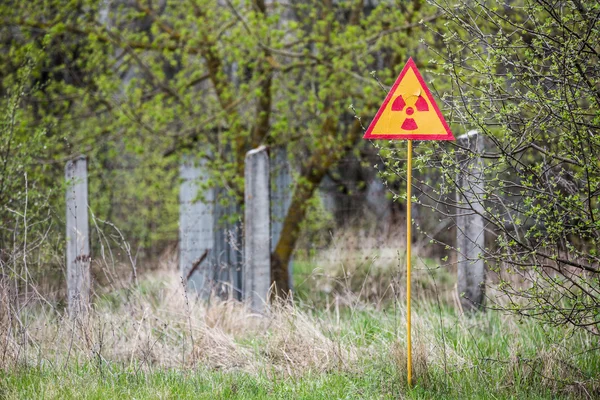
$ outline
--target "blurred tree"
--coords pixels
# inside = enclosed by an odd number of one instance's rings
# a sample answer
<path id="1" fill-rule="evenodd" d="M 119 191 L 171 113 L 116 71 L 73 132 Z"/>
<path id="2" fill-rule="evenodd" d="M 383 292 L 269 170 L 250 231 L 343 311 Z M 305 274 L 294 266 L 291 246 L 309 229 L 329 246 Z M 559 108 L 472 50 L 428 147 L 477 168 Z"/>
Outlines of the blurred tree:
<path id="1" fill-rule="evenodd" d="M 11 290 L 19 291 L 21 286 L 25 287 L 25 294 L 32 278 L 43 269 L 56 243 L 47 237 L 54 224 L 53 211 L 51 205 L 64 196 L 64 192 L 52 180 L 56 166 L 51 163 L 40 163 L 37 155 L 61 144 L 40 126 L 28 124 L 26 116 L 34 111 L 36 105 L 25 102 L 24 98 L 39 92 L 39 87 L 31 84 L 31 73 L 37 57 L 36 51 L 31 51 L 28 58 L 10 78 L 4 80 L 4 91 L 0 105 L 0 281 L 10 278 L 16 278 Z M 45 275 L 57 275 L 62 270 L 45 268 Z"/>
<path id="2" fill-rule="evenodd" d="M 391 84 L 409 53 L 418 59 L 424 48 L 419 40 L 432 33 L 422 29 L 425 23 L 436 24 L 440 16 L 436 9 L 418 0 L 410 2 L 372 1 L 297 1 L 283 2 L 216 0 L 163 1 L 121 0 L 101 2 L 88 0 L 72 1 L 35 0 L 28 2 L 5 2 L 0 8 L 2 42 L 8 44 L 1 55 L 0 64 L 5 80 L 14 74 L 24 56 L 23 45 L 40 48 L 44 55 L 32 73 L 43 92 L 34 99 L 39 109 L 30 117 L 53 134 L 62 136 L 65 143 L 35 157 L 59 159 L 71 153 L 86 153 L 99 177 L 93 207 L 99 216 L 126 219 L 130 237 L 148 237 L 147 245 L 176 234 L 176 203 L 165 205 L 164 197 L 172 198 L 177 185 L 177 163 L 187 150 L 206 159 L 211 175 L 210 185 L 226 188 L 229 201 L 243 202 L 243 166 L 245 152 L 262 144 L 286 147 L 297 172 L 290 210 L 284 221 L 282 235 L 272 255 L 273 279 L 280 294 L 289 292 L 287 265 L 299 235 L 310 198 L 329 169 L 360 142 L 362 127 L 348 107 L 351 103 L 365 115 L 372 114 L 379 102 L 378 85 L 367 73 L 373 68 L 384 83 Z M 139 209 L 113 209 L 119 198 L 130 197 L 137 200 Z M 153 220 L 160 228 L 135 226 L 141 220 Z M 137 218 L 143 211 L 149 218 Z"/>

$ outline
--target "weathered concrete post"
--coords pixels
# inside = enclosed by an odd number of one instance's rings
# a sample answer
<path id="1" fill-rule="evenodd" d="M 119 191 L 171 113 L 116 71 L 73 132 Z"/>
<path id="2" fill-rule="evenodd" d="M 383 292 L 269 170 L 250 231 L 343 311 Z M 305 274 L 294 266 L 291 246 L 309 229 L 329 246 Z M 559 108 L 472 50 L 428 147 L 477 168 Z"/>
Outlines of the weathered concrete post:
<path id="1" fill-rule="evenodd" d="M 264 311 L 268 296 L 271 281 L 270 238 L 270 169 L 268 149 L 263 146 L 259 148 L 248 152 L 245 159 L 245 201 L 244 236 L 245 240 L 244 247 L 244 282 L 243 287 L 244 299 L 252 309 L 258 312 Z"/>
<path id="2" fill-rule="evenodd" d="M 68 311 L 71 318 L 86 314 L 89 306 L 90 288 L 90 250 L 89 237 L 88 202 L 87 159 L 82 156 L 67 163 L 65 167 L 65 176 L 67 184 L 66 199 L 67 273 Z"/>
<path id="3" fill-rule="evenodd" d="M 214 246 L 214 226 L 215 222 L 214 211 L 214 189 L 207 190 L 202 199 L 198 199 L 199 181 L 209 178 L 202 163 L 196 164 L 190 159 L 186 159 L 180 166 L 180 176 L 182 180 L 180 191 L 179 247 L 180 255 L 180 272 L 187 285 L 195 290 L 203 298 L 207 299 L 211 293 L 213 280 L 214 268 L 213 262 L 214 256 L 213 252 Z"/>
<path id="4" fill-rule="evenodd" d="M 457 185 L 456 200 L 458 205 L 457 226 L 458 268 L 458 292 L 463 310 L 470 311 L 482 308 L 484 299 L 485 267 L 484 260 L 479 257 L 484 248 L 484 221 L 483 217 L 484 207 L 482 194 L 484 190 L 484 176 L 483 163 L 480 156 L 484 151 L 484 138 L 477 131 L 473 130 L 457 138 L 457 144 L 470 150 L 466 151 L 461 150 L 458 154 L 459 171 L 457 178 Z"/>

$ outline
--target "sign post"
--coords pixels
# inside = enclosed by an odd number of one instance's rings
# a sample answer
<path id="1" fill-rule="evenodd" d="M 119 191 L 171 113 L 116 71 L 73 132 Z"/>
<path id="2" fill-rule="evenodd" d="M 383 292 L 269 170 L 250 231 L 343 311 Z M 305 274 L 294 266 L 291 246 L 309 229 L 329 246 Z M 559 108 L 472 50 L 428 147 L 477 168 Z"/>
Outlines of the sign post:
<path id="1" fill-rule="evenodd" d="M 407 223 L 406 244 L 407 281 L 406 285 L 407 303 L 407 379 L 408 385 L 412 385 L 412 352 L 411 329 L 411 250 L 412 234 L 411 229 L 412 225 L 411 212 L 411 199 L 412 177 L 412 139 L 408 139 L 407 158 L 407 188 L 406 219 Z"/>
<path id="2" fill-rule="evenodd" d="M 407 298 L 407 377 L 408 385 L 412 386 L 412 351 L 411 328 L 411 242 L 412 238 L 411 227 L 412 154 L 413 140 L 455 140 L 450 129 L 434 99 L 426 85 L 413 60 L 410 58 L 395 82 L 365 133 L 363 139 L 408 140 L 407 157 L 407 201 L 406 205 L 407 225 L 406 259 L 407 273 L 407 282 L 406 286 Z"/>

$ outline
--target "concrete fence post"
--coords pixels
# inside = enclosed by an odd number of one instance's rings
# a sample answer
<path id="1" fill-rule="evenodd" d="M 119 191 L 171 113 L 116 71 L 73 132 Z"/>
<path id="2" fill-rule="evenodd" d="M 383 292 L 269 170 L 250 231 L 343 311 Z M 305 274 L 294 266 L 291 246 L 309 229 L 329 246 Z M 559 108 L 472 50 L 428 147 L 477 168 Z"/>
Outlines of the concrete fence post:
<path id="1" fill-rule="evenodd" d="M 88 199 L 87 159 L 82 156 L 66 163 L 65 176 L 67 184 L 66 203 L 67 272 L 68 314 L 73 318 L 85 314 L 89 308 L 90 290 L 90 264 L 91 260 L 89 238 Z"/>
<path id="2" fill-rule="evenodd" d="M 484 151 L 484 139 L 477 131 L 473 130 L 457 138 L 457 144 L 467 149 L 459 151 L 457 157 L 459 168 L 457 179 L 456 201 L 458 206 L 457 219 L 457 236 L 456 240 L 458 252 L 458 280 L 457 287 L 463 311 L 473 311 L 481 308 L 484 302 L 485 286 L 485 267 L 484 260 L 479 256 L 483 253 L 484 245 L 484 221 L 483 217 L 484 207 L 482 194 L 484 190 L 484 172 L 482 160 L 480 156 Z"/>
<path id="3" fill-rule="evenodd" d="M 244 230 L 244 282 L 243 287 L 244 299 L 254 311 L 260 312 L 264 311 L 268 296 L 271 281 L 270 238 L 270 167 L 268 149 L 263 146 L 247 153 L 245 160 L 245 207 Z"/>

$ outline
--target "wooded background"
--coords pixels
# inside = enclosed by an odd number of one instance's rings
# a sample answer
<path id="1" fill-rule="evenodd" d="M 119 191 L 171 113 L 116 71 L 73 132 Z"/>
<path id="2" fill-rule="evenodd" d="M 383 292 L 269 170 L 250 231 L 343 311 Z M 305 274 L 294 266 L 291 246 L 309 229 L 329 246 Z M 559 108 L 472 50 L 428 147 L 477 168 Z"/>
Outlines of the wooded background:
<path id="1" fill-rule="evenodd" d="M 480 253 L 496 276 L 495 287 L 509 299 L 497 306 L 559 324 L 570 323 L 599 335 L 600 305 L 598 196 L 600 192 L 600 66 L 599 2 L 527 0 L 500 3 L 481 1 L 250 1 L 40 1 L 5 1 L 0 7 L 0 91 L 3 95 L 0 152 L 0 244 L 3 265 L 19 272 L 19 263 L 30 261 L 27 274 L 47 279 L 64 273 L 64 164 L 82 153 L 89 159 L 90 209 L 101 227 L 129 243 L 142 271 L 156 265 L 159 258 L 177 245 L 179 166 L 186 157 L 202 160 L 209 174 L 200 185 L 221 190 L 218 201 L 240 211 L 227 215 L 232 221 L 240 220 L 243 207 L 245 154 L 260 145 L 285 150 L 292 173 L 291 204 L 272 254 L 273 281 L 283 293 L 289 288 L 285 267 L 295 250 L 320 238 L 319 246 L 326 246 L 332 231 L 376 225 L 377 236 L 392 231 L 389 227 L 403 224 L 404 145 L 361 141 L 363 130 L 409 56 L 415 59 L 456 136 L 475 128 L 487 139 L 484 157 L 485 186 L 470 189 L 478 204 L 464 203 L 464 197 L 456 197 L 456 176 L 461 167 L 454 144 L 421 144 L 417 145 L 418 227 L 438 245 L 431 255 L 446 258 L 448 250 L 461 251 L 453 240 L 457 207 L 485 217 L 486 242 Z M 369 214 L 366 193 L 377 181 L 387 188 L 385 216 Z M 92 254 L 101 251 L 98 238 L 92 240 Z M 323 205 L 328 192 L 335 204 Z"/>

